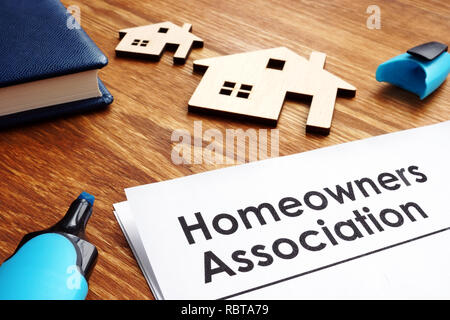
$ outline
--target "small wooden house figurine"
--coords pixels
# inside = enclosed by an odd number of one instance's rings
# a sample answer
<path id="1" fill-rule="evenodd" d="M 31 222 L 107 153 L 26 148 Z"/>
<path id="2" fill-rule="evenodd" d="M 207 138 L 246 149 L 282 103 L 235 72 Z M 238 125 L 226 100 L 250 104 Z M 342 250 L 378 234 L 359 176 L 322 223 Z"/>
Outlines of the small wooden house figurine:
<path id="1" fill-rule="evenodd" d="M 189 111 L 201 111 L 217 113 L 223 113 L 261 120 L 275 126 L 277 122 L 286 96 L 297 97 L 312 96 L 312 100 L 306 126 L 306 131 L 324 134 L 329 134 L 337 93 L 353 97 L 356 91 L 355 87 L 323 69 L 325 63 L 326 55 L 318 52 L 312 52 L 309 60 L 302 57 L 284 47 L 270 49 L 205 59 L 194 61 L 194 72 L 204 72 L 203 78 L 189 101 Z"/>
<path id="2" fill-rule="evenodd" d="M 159 61 L 162 55 L 165 50 L 175 51 L 173 59 L 175 64 L 184 64 L 192 48 L 196 48 L 203 47 L 203 40 L 191 33 L 193 25 L 185 23 L 182 28 L 170 22 L 163 22 L 155 24 L 125 29 L 119 31 L 119 37 L 121 41 L 115 49 L 117 56 L 125 56 L 143 58 Z"/>

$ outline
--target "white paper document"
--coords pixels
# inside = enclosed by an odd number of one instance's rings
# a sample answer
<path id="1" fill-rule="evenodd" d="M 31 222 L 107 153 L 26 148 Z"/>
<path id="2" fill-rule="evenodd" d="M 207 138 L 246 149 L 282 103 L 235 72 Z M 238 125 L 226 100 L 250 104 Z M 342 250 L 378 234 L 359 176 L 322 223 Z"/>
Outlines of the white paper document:
<path id="1" fill-rule="evenodd" d="M 450 121 L 438 124 L 380 136 L 303 153 L 226 168 L 167 181 L 126 189 L 127 202 L 115 205 L 115 213 L 154 294 L 159 299 L 440 299 L 450 299 Z"/>

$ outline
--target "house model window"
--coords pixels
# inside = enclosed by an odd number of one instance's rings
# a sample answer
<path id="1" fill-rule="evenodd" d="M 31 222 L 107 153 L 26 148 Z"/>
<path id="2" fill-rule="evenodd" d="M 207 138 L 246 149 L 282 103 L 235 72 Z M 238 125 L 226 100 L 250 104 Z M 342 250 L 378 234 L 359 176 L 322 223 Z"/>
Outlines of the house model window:
<path id="1" fill-rule="evenodd" d="M 236 83 L 235 82 L 225 81 L 219 93 L 219 94 L 231 96 L 233 91 L 236 87 Z M 236 95 L 237 97 L 242 98 L 248 98 L 253 87 L 252 85 L 242 84 L 241 84 Z"/>
<path id="2" fill-rule="evenodd" d="M 283 70 L 285 63 L 285 61 L 284 60 L 280 60 L 271 58 L 272 59 L 269 59 L 268 63 L 266 67 L 266 68 L 280 70 L 280 71 Z"/>
<path id="3" fill-rule="evenodd" d="M 149 40 L 142 40 L 142 41 L 139 39 L 134 39 L 134 41 L 132 43 L 133 46 L 139 46 L 139 45 L 143 47 L 145 47 L 149 44 Z"/>
<path id="4" fill-rule="evenodd" d="M 225 81 L 222 87 L 222 88 L 219 93 L 223 95 L 231 95 L 234 88 L 235 88 L 236 84 L 237 83 L 226 81 Z"/>
<path id="5" fill-rule="evenodd" d="M 253 87 L 254 86 L 250 85 L 242 84 L 237 94 L 237 97 L 244 98 L 248 98 Z"/>
<path id="6" fill-rule="evenodd" d="M 162 27 L 157 31 L 160 33 L 167 33 L 169 29 L 164 27 Z"/>

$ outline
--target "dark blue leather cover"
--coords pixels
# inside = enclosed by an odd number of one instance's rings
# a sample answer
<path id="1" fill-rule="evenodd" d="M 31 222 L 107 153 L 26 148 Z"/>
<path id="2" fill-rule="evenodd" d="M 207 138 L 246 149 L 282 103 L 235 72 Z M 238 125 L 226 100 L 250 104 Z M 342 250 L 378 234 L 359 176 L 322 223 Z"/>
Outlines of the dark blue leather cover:
<path id="1" fill-rule="evenodd" d="M 66 9 L 59 0 L 0 0 L 0 88 L 16 84 L 95 69 L 99 69 L 105 66 L 108 61 L 106 57 L 82 29 L 69 29 L 66 22 L 70 16 Z"/>
<path id="2" fill-rule="evenodd" d="M 90 70 L 103 68 L 108 62 L 107 58 L 82 29 L 71 29 L 66 25 L 70 16 L 66 9 L 59 0 L 0 0 L 0 88 L 17 84 Z M 0 129 L 8 128 L 17 125 L 61 116 L 71 113 L 75 113 L 99 109 L 112 103 L 113 98 L 99 79 L 99 86 L 102 96 L 90 99 L 41 108 L 0 117 Z"/>
<path id="3" fill-rule="evenodd" d="M 0 117 L 0 129 L 7 129 L 19 125 L 27 124 L 42 120 L 46 120 L 67 115 L 68 114 L 73 114 L 100 109 L 106 107 L 114 101 L 112 96 L 100 80 L 99 81 L 99 86 L 102 96 L 79 101 L 56 105 L 13 114 Z"/>

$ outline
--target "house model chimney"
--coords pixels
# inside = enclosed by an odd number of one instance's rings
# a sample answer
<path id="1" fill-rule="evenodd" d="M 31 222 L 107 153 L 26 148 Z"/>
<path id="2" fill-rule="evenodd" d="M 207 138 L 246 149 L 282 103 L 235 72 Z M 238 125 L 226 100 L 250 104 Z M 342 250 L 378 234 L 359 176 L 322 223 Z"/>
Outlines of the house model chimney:
<path id="1" fill-rule="evenodd" d="M 182 29 L 187 31 L 188 32 L 192 31 L 192 24 L 186 23 L 184 23 L 182 27 Z"/>
<path id="2" fill-rule="evenodd" d="M 315 68 L 319 69 L 323 69 L 325 64 L 326 56 L 326 54 L 319 52 L 312 52 L 310 55 L 310 60 L 309 58 L 310 63 L 314 65 Z"/>

